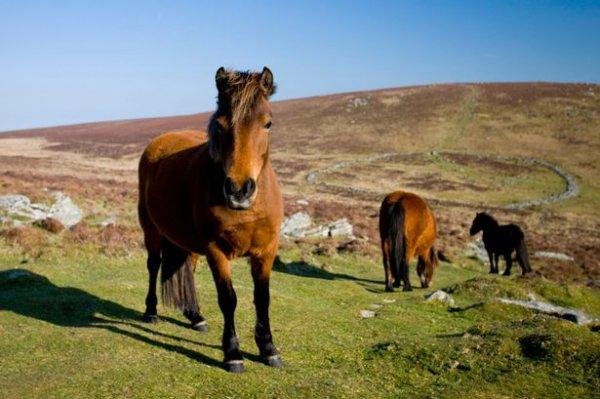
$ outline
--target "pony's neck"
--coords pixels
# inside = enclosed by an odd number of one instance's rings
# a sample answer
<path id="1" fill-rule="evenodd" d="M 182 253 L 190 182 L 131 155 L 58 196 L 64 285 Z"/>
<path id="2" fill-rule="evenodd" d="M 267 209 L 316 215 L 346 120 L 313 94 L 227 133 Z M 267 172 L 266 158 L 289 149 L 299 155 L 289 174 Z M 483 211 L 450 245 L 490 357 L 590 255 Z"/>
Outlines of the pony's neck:
<path id="1" fill-rule="evenodd" d="M 483 225 L 483 229 L 484 231 L 487 229 L 494 229 L 498 228 L 499 225 L 497 221 L 492 217 L 488 215 L 487 215 L 482 224 Z"/>

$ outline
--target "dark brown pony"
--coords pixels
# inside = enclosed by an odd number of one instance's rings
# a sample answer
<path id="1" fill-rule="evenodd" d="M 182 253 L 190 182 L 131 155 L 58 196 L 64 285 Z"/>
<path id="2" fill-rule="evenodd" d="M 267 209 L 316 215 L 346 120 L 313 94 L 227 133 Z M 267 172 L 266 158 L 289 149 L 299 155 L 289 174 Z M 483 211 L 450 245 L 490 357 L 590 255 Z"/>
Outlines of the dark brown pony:
<path id="1" fill-rule="evenodd" d="M 249 256 L 254 286 L 254 300 L 257 318 L 255 337 L 263 363 L 277 367 L 282 363 L 272 338 L 269 320 L 269 281 L 273 262 L 278 247 L 279 231 L 283 215 L 283 201 L 279 185 L 269 158 L 269 142 L 272 115 L 268 99 L 275 91 L 272 72 L 266 66 L 261 73 L 229 71 L 221 68 L 216 72 L 216 84 L 218 91 L 218 106 L 208 125 L 208 138 L 202 132 L 186 131 L 165 133 L 151 142 L 142 155 L 139 167 L 139 217 L 148 254 L 149 288 L 146 300 L 145 321 L 152 322 L 157 320 L 156 279 L 162 264 L 161 278 L 163 302 L 181 309 L 194 329 L 206 329 L 206 322 L 200 311 L 196 297 L 193 273 L 197 254 L 206 256 L 218 293 L 218 302 L 224 317 L 223 345 L 225 370 L 236 372 L 243 371 L 243 361 L 236 334 L 234 316 L 237 301 L 231 278 L 231 259 L 241 256 Z"/>
<path id="2" fill-rule="evenodd" d="M 392 291 L 403 283 L 403 291 L 412 291 L 409 279 L 409 263 L 415 255 L 418 256 L 417 272 L 423 288 L 430 287 L 434 269 L 437 265 L 437 258 L 434 247 L 436 236 L 436 224 L 433 214 L 425 201 L 420 197 L 412 193 L 397 191 L 386 196 L 381 205 L 379 223 L 384 266 L 386 291 Z"/>
<path id="3" fill-rule="evenodd" d="M 512 253 L 516 252 L 516 259 L 520 266 L 523 275 L 532 271 L 530 264 L 528 252 L 524 234 L 521 228 L 515 224 L 501 225 L 490 215 L 484 212 L 476 214 L 469 231 L 472 236 L 483 230 L 483 242 L 489 258 L 490 264 L 490 273 L 499 274 L 499 269 L 498 264 L 500 255 L 504 256 L 506 263 L 506 268 L 503 275 L 508 276 L 511 274 L 512 262 Z"/>

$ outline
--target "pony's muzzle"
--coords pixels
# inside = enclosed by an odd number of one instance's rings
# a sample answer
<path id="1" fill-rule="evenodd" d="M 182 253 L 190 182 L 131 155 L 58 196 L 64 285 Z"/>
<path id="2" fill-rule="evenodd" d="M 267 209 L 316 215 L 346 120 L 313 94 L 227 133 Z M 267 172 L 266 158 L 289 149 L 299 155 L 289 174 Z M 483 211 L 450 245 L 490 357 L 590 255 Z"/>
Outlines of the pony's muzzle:
<path id="1" fill-rule="evenodd" d="M 238 186 L 231 178 L 227 177 L 224 182 L 223 189 L 226 201 L 229 208 L 239 210 L 248 209 L 251 205 L 253 196 L 256 191 L 256 184 L 255 180 L 251 178 L 246 180 L 241 186 Z"/>

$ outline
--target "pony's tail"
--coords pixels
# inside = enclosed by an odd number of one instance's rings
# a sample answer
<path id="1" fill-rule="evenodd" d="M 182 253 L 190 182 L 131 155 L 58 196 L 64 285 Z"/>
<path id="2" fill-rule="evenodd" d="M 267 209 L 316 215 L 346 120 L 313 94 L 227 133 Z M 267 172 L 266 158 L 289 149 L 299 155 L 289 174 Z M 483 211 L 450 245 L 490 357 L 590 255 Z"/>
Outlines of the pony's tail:
<path id="1" fill-rule="evenodd" d="M 395 203 L 390 207 L 389 214 L 389 233 L 391 248 L 391 253 L 390 255 L 392 274 L 396 282 L 400 282 L 400 265 L 404 264 L 405 254 L 405 244 L 404 233 L 405 215 L 404 210 L 401 204 Z"/>
<path id="2" fill-rule="evenodd" d="M 453 263 L 453 261 L 447 256 L 445 252 L 441 250 L 437 250 L 436 252 L 437 258 L 438 259 L 441 261 L 449 263 Z"/>
<path id="3" fill-rule="evenodd" d="M 522 269 L 522 273 L 525 274 L 532 271 L 530 264 L 528 251 L 525 240 L 524 235 L 522 235 L 517 243 L 516 250 L 517 260 Z"/>
<path id="4" fill-rule="evenodd" d="M 196 312 L 198 308 L 193 271 L 194 266 L 192 257 L 188 255 L 183 262 L 173 263 L 175 262 L 164 262 L 161 271 L 162 301 L 165 306 L 173 307 L 185 312 Z"/>

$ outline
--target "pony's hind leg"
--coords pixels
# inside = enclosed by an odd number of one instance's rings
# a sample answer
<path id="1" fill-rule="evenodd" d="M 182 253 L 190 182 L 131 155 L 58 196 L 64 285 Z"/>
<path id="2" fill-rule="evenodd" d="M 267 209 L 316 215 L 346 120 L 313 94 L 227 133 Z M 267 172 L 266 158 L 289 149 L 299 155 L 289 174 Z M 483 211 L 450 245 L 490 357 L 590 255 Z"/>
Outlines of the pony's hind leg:
<path id="1" fill-rule="evenodd" d="M 412 288 L 409 277 L 409 266 L 408 261 L 406 257 L 401 260 L 400 271 L 401 276 L 403 284 L 403 291 L 412 291 Z"/>
<path id="2" fill-rule="evenodd" d="M 504 256 L 506 263 L 506 268 L 503 274 L 503 276 L 509 276 L 511 275 L 512 261 L 512 255 L 510 252 L 506 254 L 504 254 Z"/>
<path id="3" fill-rule="evenodd" d="M 394 288 L 392 285 L 394 278 L 392 272 L 392 268 L 390 262 L 390 253 L 389 255 L 390 247 L 389 240 L 384 240 L 382 244 L 382 250 L 383 260 L 385 279 L 385 291 L 389 292 L 393 292 Z"/>
<path id="4" fill-rule="evenodd" d="M 426 278 L 425 273 L 426 264 L 425 259 L 423 255 L 419 255 L 418 258 L 417 269 L 417 273 L 421 283 L 421 287 L 423 288 L 427 288 Z"/>

